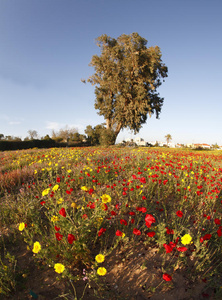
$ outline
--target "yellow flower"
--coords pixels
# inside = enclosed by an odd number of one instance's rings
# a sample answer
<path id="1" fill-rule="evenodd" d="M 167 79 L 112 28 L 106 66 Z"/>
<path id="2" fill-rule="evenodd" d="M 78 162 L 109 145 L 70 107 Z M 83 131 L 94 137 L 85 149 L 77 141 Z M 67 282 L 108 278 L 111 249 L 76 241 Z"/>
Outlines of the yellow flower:
<path id="1" fill-rule="evenodd" d="M 51 218 L 51 221 L 54 222 L 58 221 L 60 219 L 58 217 L 53 215 Z"/>
<path id="2" fill-rule="evenodd" d="M 42 196 L 44 196 L 48 194 L 50 190 L 50 188 L 45 189 L 42 193 Z"/>
<path id="3" fill-rule="evenodd" d="M 63 198 L 59 198 L 59 201 L 58 199 L 57 204 L 61 204 L 64 200 Z"/>
<path id="4" fill-rule="evenodd" d="M 66 171 L 69 173 L 71 173 L 73 171 L 70 169 Z"/>
<path id="5" fill-rule="evenodd" d="M 25 222 L 24 224 L 23 222 L 19 224 L 19 231 L 23 231 L 25 227 Z"/>
<path id="6" fill-rule="evenodd" d="M 86 191 L 88 191 L 88 188 L 85 186 L 83 186 L 82 185 L 81 190 Z"/>
<path id="7" fill-rule="evenodd" d="M 77 204 L 73 202 L 72 204 L 71 202 L 71 207 L 73 208 L 77 208 Z"/>
<path id="8" fill-rule="evenodd" d="M 107 272 L 107 270 L 103 267 L 99 267 L 97 270 L 97 274 L 101 276 L 104 276 Z"/>
<path id="9" fill-rule="evenodd" d="M 54 265 L 55 272 L 60 273 L 61 273 L 65 270 L 65 266 L 63 264 L 57 263 Z"/>
<path id="10" fill-rule="evenodd" d="M 59 186 L 57 183 L 52 189 L 54 191 L 58 190 Z"/>
<path id="11" fill-rule="evenodd" d="M 112 202 L 111 201 L 111 197 L 109 195 L 105 194 L 101 196 L 103 204 L 104 203 Z"/>
<path id="12" fill-rule="evenodd" d="M 104 262 L 105 258 L 105 256 L 101 254 L 97 254 L 99 255 L 96 255 L 95 260 L 99 263 L 100 263 Z"/>
<path id="13" fill-rule="evenodd" d="M 35 253 L 37 253 L 41 250 L 41 246 L 39 242 L 35 242 L 33 246 L 33 250 L 31 250 Z"/>
<path id="14" fill-rule="evenodd" d="M 189 234 L 185 234 L 181 239 L 181 241 L 183 245 L 190 244 L 191 240 L 192 242 L 192 238 Z"/>

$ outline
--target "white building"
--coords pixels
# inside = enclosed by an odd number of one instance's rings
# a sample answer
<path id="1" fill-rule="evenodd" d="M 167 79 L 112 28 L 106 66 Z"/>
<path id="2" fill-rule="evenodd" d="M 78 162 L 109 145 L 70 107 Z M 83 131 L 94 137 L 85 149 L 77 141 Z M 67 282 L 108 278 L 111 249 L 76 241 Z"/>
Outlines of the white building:
<path id="1" fill-rule="evenodd" d="M 145 143 L 144 139 L 137 137 L 139 138 L 137 138 L 133 141 L 139 146 L 146 146 L 146 141 Z"/>

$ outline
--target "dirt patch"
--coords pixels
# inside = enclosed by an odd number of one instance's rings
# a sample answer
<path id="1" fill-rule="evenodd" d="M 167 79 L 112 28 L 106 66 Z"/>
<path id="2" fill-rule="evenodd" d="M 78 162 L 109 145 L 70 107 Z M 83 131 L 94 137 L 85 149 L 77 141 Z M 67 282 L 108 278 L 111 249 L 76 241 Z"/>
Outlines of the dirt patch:
<path id="1" fill-rule="evenodd" d="M 146 246 L 142 242 L 136 245 L 114 250 L 110 256 L 106 257 L 105 261 L 102 265 L 108 270 L 106 276 L 100 278 L 99 285 L 92 283 L 90 289 L 87 285 L 83 299 L 88 300 L 104 299 L 121 300 L 127 299 L 132 300 L 141 300 L 145 299 L 160 300 L 191 300 L 214 299 L 222 299 L 214 295 L 214 290 L 207 287 L 207 283 L 200 280 L 193 283 L 190 279 L 185 268 L 179 268 L 176 270 L 171 270 L 172 281 L 167 282 L 162 279 L 163 274 L 162 269 L 163 254 L 160 254 L 158 249 Z M 45 300 L 62 299 L 75 299 L 75 293 L 71 284 L 66 281 L 57 281 L 57 276 L 53 268 L 43 263 L 36 264 L 33 260 L 33 253 L 27 249 L 27 245 L 22 240 L 17 237 L 13 244 L 11 239 L 6 246 L 11 245 L 11 249 L 7 248 L 11 254 L 15 256 L 17 261 L 16 270 L 18 272 L 16 282 L 16 291 L 9 297 L 0 297 L 0 299 L 20 300 L 31 299 Z M 88 281 L 79 280 L 75 284 L 77 299 L 81 297 Z"/>

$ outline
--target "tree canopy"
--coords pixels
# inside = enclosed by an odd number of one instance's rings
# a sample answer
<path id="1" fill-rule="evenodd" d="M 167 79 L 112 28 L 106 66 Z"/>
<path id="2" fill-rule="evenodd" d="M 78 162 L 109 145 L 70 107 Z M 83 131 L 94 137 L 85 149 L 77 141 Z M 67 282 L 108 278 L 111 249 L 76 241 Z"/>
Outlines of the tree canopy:
<path id="1" fill-rule="evenodd" d="M 95 72 L 92 76 L 88 78 L 88 82 L 95 86 L 95 108 L 99 110 L 98 114 L 105 117 L 106 123 L 106 129 L 112 131 L 116 138 L 121 129 L 128 128 L 136 133 L 138 132 L 147 119 L 147 114 L 151 115 L 155 113 L 158 119 L 164 99 L 159 96 L 157 89 L 162 83 L 161 79 L 167 76 L 168 68 L 162 63 L 161 56 L 161 52 L 158 46 L 146 48 L 147 40 L 143 38 L 137 33 L 133 33 L 129 35 L 123 34 L 116 39 L 108 36 L 104 34 L 97 38 L 97 44 L 100 48 L 101 52 L 101 56 L 95 55 L 92 57 L 90 65 L 94 67 Z"/>

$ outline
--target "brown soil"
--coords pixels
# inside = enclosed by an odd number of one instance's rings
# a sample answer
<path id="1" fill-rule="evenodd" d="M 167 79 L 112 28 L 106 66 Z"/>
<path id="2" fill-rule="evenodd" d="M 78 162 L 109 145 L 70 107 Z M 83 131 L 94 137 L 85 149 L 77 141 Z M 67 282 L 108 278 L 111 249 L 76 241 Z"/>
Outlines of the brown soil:
<path id="1" fill-rule="evenodd" d="M 186 275 L 186 270 L 178 268 L 170 273 L 174 279 L 169 282 L 162 280 L 162 272 L 161 268 L 162 258 L 157 249 L 153 248 L 148 248 L 141 243 L 136 246 L 123 249 L 116 249 L 105 261 L 103 265 L 107 270 L 106 276 L 100 278 L 104 290 L 97 290 L 96 285 L 92 284 L 91 288 L 87 287 L 83 299 L 86 300 L 104 299 L 121 300 L 127 299 L 132 300 L 141 300 L 145 299 L 158 300 L 183 300 L 222 299 L 216 297 L 213 289 L 207 288 L 207 283 L 200 280 L 196 282 L 192 282 Z M 17 262 L 17 268 L 21 274 L 20 278 L 21 284 L 17 286 L 15 293 L 9 297 L 0 297 L 0 299 L 20 300 L 33 299 L 43 300 L 64 299 L 75 299 L 74 292 L 72 286 L 66 282 L 61 282 L 56 279 L 57 275 L 54 271 L 54 269 L 44 265 L 38 265 L 33 262 L 33 256 L 31 252 L 27 250 L 26 244 L 20 242 L 13 245 L 13 250 L 8 249 L 12 255 L 15 255 Z M 83 292 L 86 283 L 82 280 L 75 283 L 77 298 L 79 300 Z M 97 297 L 93 294 L 97 291 Z"/>

